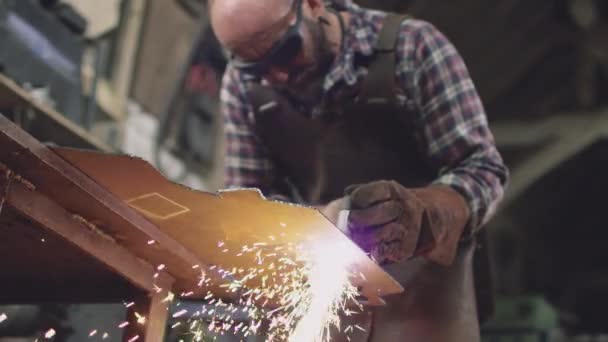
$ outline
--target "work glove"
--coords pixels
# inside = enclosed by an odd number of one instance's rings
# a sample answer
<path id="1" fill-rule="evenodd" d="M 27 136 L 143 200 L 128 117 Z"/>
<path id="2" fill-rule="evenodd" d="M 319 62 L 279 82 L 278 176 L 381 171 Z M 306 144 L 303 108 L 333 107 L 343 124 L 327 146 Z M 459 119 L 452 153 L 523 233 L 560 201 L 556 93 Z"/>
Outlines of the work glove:
<path id="1" fill-rule="evenodd" d="M 429 259 L 443 265 L 450 265 L 455 257 L 459 241 L 470 215 L 469 207 L 462 196 L 450 187 L 441 185 L 433 185 L 421 188 L 406 188 L 394 181 L 381 180 L 361 185 L 350 186 L 346 190 L 346 198 L 330 203 L 331 209 L 348 207 L 350 211 L 346 227 L 348 236 L 371 256 L 378 264 L 397 263 L 422 254 Z"/>

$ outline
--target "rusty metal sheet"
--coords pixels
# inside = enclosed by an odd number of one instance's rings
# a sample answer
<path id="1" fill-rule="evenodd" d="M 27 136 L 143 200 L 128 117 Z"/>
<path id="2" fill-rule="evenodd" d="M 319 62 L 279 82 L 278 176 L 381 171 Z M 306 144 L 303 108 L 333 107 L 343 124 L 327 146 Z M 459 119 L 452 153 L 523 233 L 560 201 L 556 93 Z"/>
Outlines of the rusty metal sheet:
<path id="1" fill-rule="evenodd" d="M 236 252 L 244 246 L 262 242 L 268 243 L 269 247 L 294 244 L 326 245 L 335 252 L 335 256 L 352 255 L 352 272 L 361 276 L 353 277 L 352 282 L 361 288 L 361 293 L 373 304 L 382 303 L 380 297 L 401 292 L 404 288 L 377 265 L 316 209 L 274 201 L 267 200 L 255 189 L 210 193 L 193 190 L 169 181 L 145 160 L 130 156 L 62 148 L 53 148 L 57 153 L 138 211 L 162 230 L 210 265 L 218 265 L 224 268 L 246 268 L 256 263 L 255 258 L 239 257 Z M 222 245 L 219 249 L 218 242 Z"/>

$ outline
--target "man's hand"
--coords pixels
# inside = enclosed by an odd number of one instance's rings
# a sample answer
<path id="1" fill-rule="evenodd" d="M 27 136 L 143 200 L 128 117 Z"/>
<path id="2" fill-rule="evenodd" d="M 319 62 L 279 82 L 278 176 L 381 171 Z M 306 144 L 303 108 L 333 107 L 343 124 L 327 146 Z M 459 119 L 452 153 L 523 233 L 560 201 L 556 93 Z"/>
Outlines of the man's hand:
<path id="1" fill-rule="evenodd" d="M 348 203 L 351 210 L 348 221 L 348 233 L 352 240 L 368 253 L 380 264 L 399 262 L 421 254 L 432 260 L 445 265 L 450 265 L 456 254 L 458 243 L 469 217 L 469 209 L 463 197 L 452 189 L 446 186 L 435 185 L 423 188 L 409 189 L 394 181 L 377 181 L 362 185 L 352 186 L 346 189 L 347 199 L 327 207 L 328 212 L 339 206 L 339 203 Z"/>

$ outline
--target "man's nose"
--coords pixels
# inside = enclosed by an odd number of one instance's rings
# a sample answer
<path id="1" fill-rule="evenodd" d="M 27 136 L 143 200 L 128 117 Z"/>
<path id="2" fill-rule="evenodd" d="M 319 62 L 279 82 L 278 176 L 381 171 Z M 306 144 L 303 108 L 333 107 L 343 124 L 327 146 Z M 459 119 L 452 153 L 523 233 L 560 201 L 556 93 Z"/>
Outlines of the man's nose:
<path id="1" fill-rule="evenodd" d="M 289 71 L 282 68 L 271 67 L 269 71 L 268 70 L 267 77 L 268 81 L 272 82 L 273 83 L 285 83 L 287 82 L 289 78 Z"/>

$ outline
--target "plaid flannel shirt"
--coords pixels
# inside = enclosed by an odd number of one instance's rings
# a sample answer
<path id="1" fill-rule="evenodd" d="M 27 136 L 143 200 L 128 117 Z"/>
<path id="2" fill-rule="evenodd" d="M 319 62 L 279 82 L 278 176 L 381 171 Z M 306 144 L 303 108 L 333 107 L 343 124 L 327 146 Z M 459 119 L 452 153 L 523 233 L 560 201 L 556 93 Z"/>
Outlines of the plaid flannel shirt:
<path id="1" fill-rule="evenodd" d="M 463 61 L 453 45 L 430 23 L 414 19 L 406 19 L 401 26 L 397 44 L 397 56 L 396 79 L 399 86 L 397 97 L 407 109 L 419 113 L 415 123 L 416 130 L 415 134 L 419 147 L 436 171 L 436 183 L 450 186 L 463 195 L 470 207 L 472 216 L 469 227 L 475 229 L 488 220 L 493 214 L 503 195 L 504 188 L 508 180 L 508 170 L 496 148 L 492 134 L 488 127 L 485 111 Z M 258 140 L 253 131 L 254 117 L 248 98 L 245 75 L 228 66 L 222 83 L 221 100 L 225 131 L 225 187 L 230 188 L 261 188 L 262 179 L 281 179 L 287 176 L 279 174 L 264 145 Z M 354 64 L 356 54 L 367 56 L 372 55 L 386 12 L 366 9 L 348 2 L 348 10 L 352 16 L 345 33 L 344 45 L 324 81 L 325 95 L 334 87 L 355 84 L 365 77 L 367 70 Z M 266 196 L 288 199 L 288 194 L 276 187 L 260 189 Z"/>

